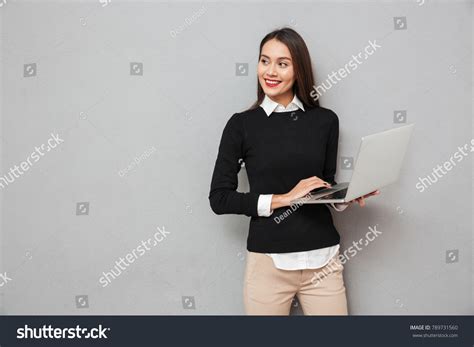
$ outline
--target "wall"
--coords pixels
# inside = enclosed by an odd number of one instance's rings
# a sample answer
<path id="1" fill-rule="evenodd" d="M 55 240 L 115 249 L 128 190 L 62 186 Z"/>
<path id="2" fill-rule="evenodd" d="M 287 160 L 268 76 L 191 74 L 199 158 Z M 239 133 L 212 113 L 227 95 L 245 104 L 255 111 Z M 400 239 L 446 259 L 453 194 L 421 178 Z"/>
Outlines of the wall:
<path id="1" fill-rule="evenodd" d="M 242 289 L 249 218 L 235 215 L 215 216 L 208 203 L 210 180 L 223 127 L 232 114 L 248 107 L 255 100 L 257 48 L 262 37 L 274 28 L 289 25 L 299 31 L 309 45 L 319 84 L 375 39 L 381 47 L 349 75 L 321 96 L 321 105 L 337 112 L 340 122 L 338 182 L 350 180 L 352 170 L 343 168 L 342 157 L 355 157 L 361 136 L 398 126 L 393 119 L 397 111 L 406 111 L 404 121 L 417 124 L 399 181 L 368 201 L 364 208 L 355 205 L 341 213 L 333 212 L 344 251 L 376 224 L 382 234 L 346 263 L 344 274 L 351 314 L 472 314 L 472 152 L 422 194 L 416 187 L 418 180 L 449 159 L 472 135 L 472 2 L 297 2 L 214 3 L 108 2 L 104 0 L 69 4 L 38 2 L 8 2 L 3 10 L 2 55 L 2 173 L 30 158 L 28 170 L 3 189 L 1 268 L 13 279 L 3 287 L 5 314 L 243 314 Z M 99 278 L 161 228 L 163 234 L 155 246 L 146 251 L 104 287 Z M 64 141 L 41 156 L 37 151 L 53 135 Z M 240 191 L 249 190 L 245 169 L 239 173 Z M 302 314 L 297 301 L 292 314 Z"/>

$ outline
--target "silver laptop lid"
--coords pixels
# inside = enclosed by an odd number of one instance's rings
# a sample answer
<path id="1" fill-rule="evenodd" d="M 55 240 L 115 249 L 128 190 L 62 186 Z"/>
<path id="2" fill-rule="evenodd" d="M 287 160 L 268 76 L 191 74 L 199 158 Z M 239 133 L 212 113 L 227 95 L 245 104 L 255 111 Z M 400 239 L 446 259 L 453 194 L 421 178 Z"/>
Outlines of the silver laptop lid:
<path id="1" fill-rule="evenodd" d="M 349 201 L 387 185 L 396 182 L 398 179 L 414 126 L 414 123 L 363 137 L 361 142 L 353 172 L 345 199 L 345 201 Z"/>

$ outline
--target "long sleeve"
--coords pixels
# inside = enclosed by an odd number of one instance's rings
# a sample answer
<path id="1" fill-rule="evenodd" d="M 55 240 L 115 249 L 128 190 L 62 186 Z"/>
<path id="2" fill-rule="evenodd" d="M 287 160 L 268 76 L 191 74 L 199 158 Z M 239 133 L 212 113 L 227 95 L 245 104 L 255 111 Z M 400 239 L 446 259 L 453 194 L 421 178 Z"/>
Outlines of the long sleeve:
<path id="1" fill-rule="evenodd" d="M 338 141 L 339 139 L 339 121 L 337 116 L 333 111 L 334 118 L 328 139 L 326 150 L 326 154 L 324 167 L 323 174 L 323 179 L 327 182 L 333 185 L 337 184 L 335 177 L 337 166 Z M 335 204 L 331 202 L 330 206 L 334 208 L 334 210 L 341 212 L 345 210 L 348 206 L 348 204 L 340 203 Z"/>
<path id="2" fill-rule="evenodd" d="M 338 141 L 339 139 L 339 123 L 338 116 L 333 112 L 332 112 L 334 116 L 327 142 L 325 158 L 323 173 L 323 180 L 333 185 L 337 184 L 335 177 L 337 166 Z"/>
<path id="3" fill-rule="evenodd" d="M 209 198 L 211 208 L 217 215 L 226 214 L 243 214 L 249 216 L 258 216 L 257 206 L 259 197 L 259 194 L 251 192 L 245 193 L 235 191 L 238 186 L 238 173 L 241 167 L 239 160 L 240 158 L 244 159 L 243 146 L 244 134 L 242 121 L 238 114 L 234 114 L 228 121 L 223 131 L 219 147 L 212 178 L 210 189 Z"/>
<path id="4" fill-rule="evenodd" d="M 337 184 L 335 177 L 337 166 L 338 141 L 339 139 L 339 121 L 337 115 L 333 112 L 334 117 L 333 121 L 328 138 L 326 149 L 326 154 L 323 173 L 323 179 L 327 182 L 333 185 Z M 349 206 L 346 204 L 335 204 L 331 203 L 330 205 L 335 210 L 340 212 L 345 210 Z"/>
<path id="5" fill-rule="evenodd" d="M 262 194 L 259 196 L 258 203 L 258 215 L 262 217 L 268 217 L 272 215 L 273 214 L 273 210 L 271 210 L 271 206 L 272 198 L 273 194 Z"/>

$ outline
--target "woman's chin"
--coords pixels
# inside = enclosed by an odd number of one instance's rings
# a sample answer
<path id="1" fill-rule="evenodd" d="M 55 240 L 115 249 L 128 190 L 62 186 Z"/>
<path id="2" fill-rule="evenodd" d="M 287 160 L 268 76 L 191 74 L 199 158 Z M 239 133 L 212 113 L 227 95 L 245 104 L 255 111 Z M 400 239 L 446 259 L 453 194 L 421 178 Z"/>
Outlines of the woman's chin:
<path id="1" fill-rule="evenodd" d="M 264 90 L 263 88 L 264 93 L 270 97 L 275 96 L 277 96 L 281 94 L 281 91 L 278 89 L 265 88 Z"/>

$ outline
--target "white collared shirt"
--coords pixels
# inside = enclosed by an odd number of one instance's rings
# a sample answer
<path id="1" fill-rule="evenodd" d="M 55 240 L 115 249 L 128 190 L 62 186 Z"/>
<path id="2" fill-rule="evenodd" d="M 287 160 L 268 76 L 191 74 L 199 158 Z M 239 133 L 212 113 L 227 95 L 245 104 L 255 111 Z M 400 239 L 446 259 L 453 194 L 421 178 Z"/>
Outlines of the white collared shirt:
<path id="1" fill-rule="evenodd" d="M 309 251 L 285 253 L 264 253 L 271 257 L 275 266 L 280 269 L 287 270 L 312 269 L 323 267 L 329 262 L 331 258 L 335 256 L 340 247 L 340 244 L 328 247 Z M 268 116 L 273 112 L 282 112 L 295 111 L 299 109 L 305 111 L 303 104 L 295 94 L 294 98 L 286 107 L 274 101 L 265 95 L 264 99 L 260 105 Z M 258 201 L 258 215 L 262 217 L 268 217 L 274 212 L 271 209 L 271 203 L 273 194 L 260 194 Z M 348 205 L 344 204 L 329 204 L 337 211 L 342 211 L 346 209 Z"/>

